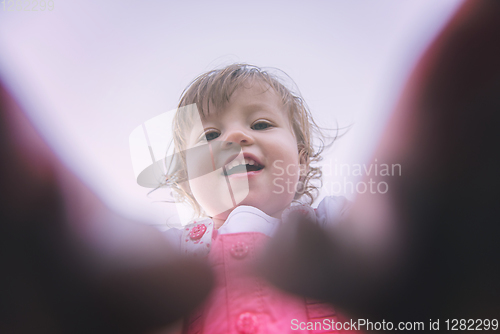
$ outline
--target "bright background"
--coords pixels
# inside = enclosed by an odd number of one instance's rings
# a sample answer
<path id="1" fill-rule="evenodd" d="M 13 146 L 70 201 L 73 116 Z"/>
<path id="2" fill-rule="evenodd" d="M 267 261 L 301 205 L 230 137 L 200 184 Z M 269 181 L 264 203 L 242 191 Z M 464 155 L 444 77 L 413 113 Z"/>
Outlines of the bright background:
<path id="1" fill-rule="evenodd" d="M 360 164 L 368 162 L 405 81 L 419 56 L 462 1 L 458 0 L 404 0 L 260 1 L 247 2 L 227 1 L 73 1 L 53 0 L 54 11 L 33 11 L 36 2 L 20 1 L 22 11 L 17 11 L 17 1 L 0 2 L 0 75 L 21 103 L 39 130 L 61 159 L 111 208 L 130 218 L 159 225 L 176 222 L 175 206 L 156 203 L 146 197 L 147 189 L 137 186 L 132 168 L 128 137 L 132 130 L 143 122 L 176 107 L 181 92 L 190 81 L 203 72 L 234 62 L 245 62 L 264 67 L 278 67 L 293 78 L 319 124 L 329 127 L 352 125 L 352 129 L 324 156 L 325 172 L 323 196 L 333 194 L 335 182 L 359 181 L 359 177 L 334 174 L 335 164 Z M 354 194 L 347 192 L 346 197 L 353 198 Z"/>

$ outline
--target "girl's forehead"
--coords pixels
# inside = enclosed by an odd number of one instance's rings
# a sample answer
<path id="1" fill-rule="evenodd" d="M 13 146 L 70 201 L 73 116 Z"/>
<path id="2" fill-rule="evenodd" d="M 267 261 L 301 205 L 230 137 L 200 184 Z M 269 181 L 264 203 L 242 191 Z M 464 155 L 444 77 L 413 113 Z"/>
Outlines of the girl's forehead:
<path id="1" fill-rule="evenodd" d="M 272 87 L 264 83 L 256 82 L 252 84 L 244 84 L 236 88 L 227 101 L 210 101 L 208 110 L 202 110 L 201 115 L 202 119 L 208 119 L 219 116 L 222 113 L 236 110 L 249 113 L 259 111 L 266 113 L 276 114 L 276 116 L 287 116 L 285 105 L 283 103 L 281 98 Z"/>
<path id="2" fill-rule="evenodd" d="M 229 103 L 233 103 L 237 101 L 250 102 L 257 100 L 261 100 L 273 102 L 281 102 L 280 98 L 275 90 L 269 85 L 260 81 L 256 81 L 252 83 L 244 83 L 241 85 L 234 91 L 229 100 Z"/>

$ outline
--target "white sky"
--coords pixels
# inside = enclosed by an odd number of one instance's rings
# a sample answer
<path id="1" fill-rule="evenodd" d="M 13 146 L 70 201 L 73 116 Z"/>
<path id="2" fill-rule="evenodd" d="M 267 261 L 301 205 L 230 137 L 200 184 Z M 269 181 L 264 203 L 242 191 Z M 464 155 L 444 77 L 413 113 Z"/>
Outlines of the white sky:
<path id="1" fill-rule="evenodd" d="M 148 190 L 137 185 L 132 168 L 128 137 L 132 130 L 146 120 L 175 108 L 182 91 L 190 81 L 203 72 L 234 62 L 245 62 L 264 67 L 272 66 L 283 70 L 293 78 L 320 125 L 331 126 L 352 124 L 353 128 L 324 157 L 325 163 L 367 163 L 408 74 L 421 53 L 462 1 L 458 0 L 347 0 L 315 1 L 254 1 L 250 3 L 231 1 L 80 1 L 54 0 L 54 11 L 32 11 L 34 5 L 10 12 L 0 4 L 0 75 L 8 84 L 42 134 L 61 158 L 108 206 L 126 216 L 149 223 L 164 224 L 167 216 L 176 214 L 174 208 L 152 203 L 146 196 Z M 341 182 L 344 175 L 324 176 L 326 186 L 322 195 L 328 195 L 334 182 Z"/>

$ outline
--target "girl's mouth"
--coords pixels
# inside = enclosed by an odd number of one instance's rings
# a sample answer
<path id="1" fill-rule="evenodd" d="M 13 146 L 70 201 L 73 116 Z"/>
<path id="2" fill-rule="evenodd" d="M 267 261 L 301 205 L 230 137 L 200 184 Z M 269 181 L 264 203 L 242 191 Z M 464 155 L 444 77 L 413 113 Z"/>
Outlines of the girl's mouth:
<path id="1" fill-rule="evenodd" d="M 263 169 L 265 167 L 259 163 L 251 158 L 246 157 L 243 159 L 237 158 L 226 165 L 223 169 L 223 175 L 228 176 L 236 174 L 241 174 L 246 173 L 255 174 L 251 172 L 257 172 Z"/>

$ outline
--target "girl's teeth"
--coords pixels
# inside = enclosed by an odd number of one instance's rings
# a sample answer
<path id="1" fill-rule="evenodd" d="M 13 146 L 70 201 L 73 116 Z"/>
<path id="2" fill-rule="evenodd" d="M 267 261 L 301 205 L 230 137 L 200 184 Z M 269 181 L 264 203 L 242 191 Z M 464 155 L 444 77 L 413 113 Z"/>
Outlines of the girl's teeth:
<path id="1" fill-rule="evenodd" d="M 234 160 L 228 164 L 226 165 L 226 169 L 228 170 L 234 167 L 241 165 L 247 165 L 245 164 L 252 165 L 256 165 L 256 162 L 252 159 L 246 158 L 243 160 Z"/>
<path id="2" fill-rule="evenodd" d="M 237 166 L 243 165 L 244 166 L 248 164 L 249 165 L 257 165 L 257 164 L 254 160 L 249 158 L 244 158 L 246 159 L 238 159 L 234 160 L 226 165 L 226 170 L 228 171 Z"/>
<path id="3" fill-rule="evenodd" d="M 243 160 L 233 160 L 233 161 L 226 165 L 226 169 L 229 170 L 234 167 L 245 164 Z"/>
<path id="4" fill-rule="evenodd" d="M 245 158 L 245 164 L 254 165 L 255 163 L 255 161 L 251 159 L 247 158 Z"/>

